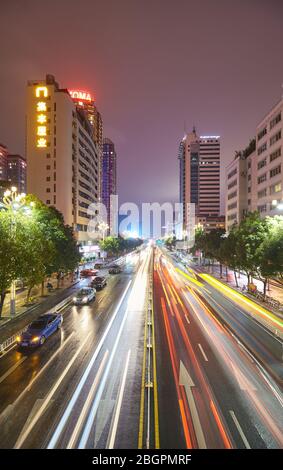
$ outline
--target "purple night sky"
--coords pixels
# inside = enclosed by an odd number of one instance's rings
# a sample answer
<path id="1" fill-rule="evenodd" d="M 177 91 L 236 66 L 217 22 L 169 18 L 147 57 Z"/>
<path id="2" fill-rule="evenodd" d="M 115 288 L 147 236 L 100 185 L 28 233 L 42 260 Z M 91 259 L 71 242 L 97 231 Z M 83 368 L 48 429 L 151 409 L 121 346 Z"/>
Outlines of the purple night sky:
<path id="1" fill-rule="evenodd" d="M 120 201 L 144 202 L 178 200 L 178 144 L 184 133 L 184 121 L 188 132 L 195 123 L 199 135 L 222 135 L 222 171 L 234 155 L 234 150 L 245 147 L 255 132 L 255 125 L 281 96 L 283 79 L 283 2 L 279 0 L 197 0 L 49 0 L 45 2 L 30 0 L 6 0 L 1 3 L 0 55 L 1 59 L 0 86 L 0 141 L 8 146 L 10 151 L 24 154 L 25 124 L 25 89 L 27 80 L 44 78 L 47 73 L 54 74 L 61 87 L 86 89 L 96 94 L 98 109 L 102 112 L 104 123 L 104 134 L 115 142 L 118 154 L 118 186 Z"/>

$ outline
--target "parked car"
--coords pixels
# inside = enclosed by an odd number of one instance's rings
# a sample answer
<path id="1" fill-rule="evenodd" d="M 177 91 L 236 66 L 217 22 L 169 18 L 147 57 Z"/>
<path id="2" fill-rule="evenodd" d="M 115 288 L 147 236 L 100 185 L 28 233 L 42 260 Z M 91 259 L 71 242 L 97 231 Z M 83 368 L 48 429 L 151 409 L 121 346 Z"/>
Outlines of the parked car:
<path id="1" fill-rule="evenodd" d="M 101 261 L 102 262 L 97 262 L 94 264 L 94 268 L 97 269 L 102 269 L 104 267 L 104 263 Z"/>
<path id="2" fill-rule="evenodd" d="M 91 281 L 90 286 L 96 289 L 96 290 L 100 290 L 104 288 L 107 284 L 107 281 L 105 277 L 101 276 L 97 276 Z"/>
<path id="3" fill-rule="evenodd" d="M 80 272 L 80 277 L 83 278 L 94 276 L 98 273 L 98 271 L 94 269 L 85 269 Z"/>
<path id="4" fill-rule="evenodd" d="M 61 314 L 49 313 L 39 316 L 37 320 L 33 321 L 23 333 L 16 338 L 16 341 L 19 347 L 32 347 L 41 346 L 49 336 L 59 329 L 60 329 L 63 321 L 63 318 Z"/>
<path id="5" fill-rule="evenodd" d="M 114 265 L 110 266 L 108 270 L 109 274 L 117 274 L 121 272 L 121 269 L 119 265 Z"/>
<path id="6" fill-rule="evenodd" d="M 88 303 L 96 298 L 96 290 L 93 288 L 88 287 L 80 290 L 73 298 L 73 303 L 76 305 L 83 305 Z"/>

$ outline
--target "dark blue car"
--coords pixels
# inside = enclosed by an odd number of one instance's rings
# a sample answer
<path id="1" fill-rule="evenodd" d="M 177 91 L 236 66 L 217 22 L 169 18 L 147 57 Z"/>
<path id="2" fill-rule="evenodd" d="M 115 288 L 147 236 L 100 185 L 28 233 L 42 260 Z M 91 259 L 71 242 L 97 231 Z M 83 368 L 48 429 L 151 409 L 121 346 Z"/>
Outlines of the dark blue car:
<path id="1" fill-rule="evenodd" d="M 45 342 L 46 338 L 52 334 L 60 328 L 63 322 L 63 318 L 61 314 L 51 313 L 39 316 L 39 318 L 31 323 L 28 327 L 21 335 L 17 337 L 17 343 L 19 347 L 32 347 L 41 346 Z"/>

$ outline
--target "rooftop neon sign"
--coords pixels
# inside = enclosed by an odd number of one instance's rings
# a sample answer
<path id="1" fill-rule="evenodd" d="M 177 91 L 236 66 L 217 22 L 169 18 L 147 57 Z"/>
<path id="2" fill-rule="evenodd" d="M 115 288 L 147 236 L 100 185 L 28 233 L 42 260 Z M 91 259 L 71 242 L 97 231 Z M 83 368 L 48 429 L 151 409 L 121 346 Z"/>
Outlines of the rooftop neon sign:
<path id="1" fill-rule="evenodd" d="M 77 90 L 69 90 L 69 93 L 73 100 L 83 101 L 87 101 L 89 102 L 93 101 L 93 99 L 89 93 L 85 91 Z"/>

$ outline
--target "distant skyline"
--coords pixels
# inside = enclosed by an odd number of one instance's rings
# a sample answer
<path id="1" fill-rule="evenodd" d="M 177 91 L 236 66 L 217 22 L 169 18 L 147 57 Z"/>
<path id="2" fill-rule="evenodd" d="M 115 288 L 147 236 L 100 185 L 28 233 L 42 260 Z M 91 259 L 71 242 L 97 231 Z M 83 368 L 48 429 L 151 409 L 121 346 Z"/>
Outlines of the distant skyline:
<path id="1" fill-rule="evenodd" d="M 184 134 L 184 122 L 188 133 L 195 124 L 198 135 L 221 135 L 222 183 L 224 183 L 225 167 L 234 157 L 234 152 L 245 147 L 254 136 L 256 124 L 282 96 L 283 70 L 282 54 L 283 36 L 283 2 L 279 0 L 239 0 L 235 3 L 224 0 L 207 1 L 163 0 L 142 1 L 130 0 L 81 0 L 51 0 L 46 4 L 33 0 L 11 0 L 1 4 L 0 56 L 1 60 L 0 85 L 0 142 L 8 146 L 10 152 L 25 154 L 25 97 L 27 80 L 44 78 L 47 73 L 53 74 L 62 88 L 86 90 L 95 95 L 97 106 L 103 117 L 105 135 L 115 142 L 118 158 L 118 190 L 120 201 L 147 202 L 153 201 L 178 200 L 178 145 Z"/>

